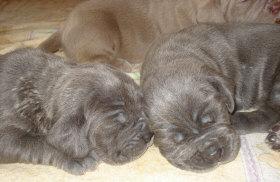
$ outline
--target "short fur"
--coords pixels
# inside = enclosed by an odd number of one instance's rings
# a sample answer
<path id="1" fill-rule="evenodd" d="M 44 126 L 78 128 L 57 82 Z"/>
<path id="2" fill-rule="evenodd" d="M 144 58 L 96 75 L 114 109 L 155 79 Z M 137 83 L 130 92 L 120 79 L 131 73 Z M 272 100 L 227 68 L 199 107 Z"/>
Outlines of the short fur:
<path id="1" fill-rule="evenodd" d="M 100 64 L 85 64 L 77 65 L 69 62 L 57 56 L 46 53 L 38 49 L 25 48 L 0 56 L 0 163 L 19 162 L 52 165 L 74 174 L 81 174 L 94 168 L 101 160 L 111 164 L 121 164 L 138 158 L 147 148 L 150 142 L 152 135 L 146 123 L 146 118 L 142 107 L 143 97 L 138 86 L 125 74 L 111 67 Z"/>
<path id="2" fill-rule="evenodd" d="M 240 145 L 239 134 L 254 132 L 265 132 L 280 119 L 280 81 L 279 77 L 280 69 L 280 26 L 265 24 L 251 24 L 247 25 L 237 24 L 206 24 L 184 29 L 177 33 L 164 36 L 154 43 L 147 54 L 141 70 L 141 85 L 146 104 L 146 110 L 150 122 L 150 126 L 155 135 L 154 142 L 169 162 L 178 167 L 186 170 L 201 171 L 206 171 L 214 168 L 220 164 L 232 161 L 238 153 Z M 248 112 L 253 107 L 254 111 Z"/>
<path id="3" fill-rule="evenodd" d="M 73 10 L 64 24 L 59 31 L 55 33 L 38 47 L 51 52 L 55 52 L 61 47 L 70 59 L 75 62 L 79 62 L 95 61 L 110 64 L 127 72 L 131 71 L 131 67 L 130 63 L 141 63 L 147 50 L 152 41 L 164 33 L 170 33 L 195 24 L 209 22 L 244 22 L 275 23 L 280 7 L 280 3 L 275 0 L 270 1 L 264 0 L 132 0 L 93 0 L 82 3 Z"/>

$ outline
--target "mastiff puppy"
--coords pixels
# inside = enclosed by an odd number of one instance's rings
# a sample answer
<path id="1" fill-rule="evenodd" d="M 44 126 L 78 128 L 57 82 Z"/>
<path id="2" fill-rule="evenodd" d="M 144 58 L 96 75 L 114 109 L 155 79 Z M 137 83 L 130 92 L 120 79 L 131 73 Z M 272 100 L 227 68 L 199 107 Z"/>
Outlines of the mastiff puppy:
<path id="1" fill-rule="evenodd" d="M 127 72 L 131 71 L 131 67 L 130 63 L 141 63 L 147 49 L 153 40 L 164 33 L 170 33 L 195 24 L 209 22 L 242 22 L 275 23 L 280 7 L 280 3 L 275 0 L 179 0 L 93 0 L 82 3 L 73 10 L 60 30 L 55 33 L 38 47 L 50 52 L 55 52 L 62 47 L 66 54 L 72 61 L 77 62 L 95 61 L 110 64 Z"/>
<path id="2" fill-rule="evenodd" d="M 0 57 L 0 163 L 20 162 L 38 164 L 52 165 L 74 174 L 81 174 L 94 168 L 101 161 L 111 164 L 122 164 L 138 158 L 148 148 L 152 135 L 146 123 L 146 117 L 143 111 L 142 103 L 143 99 L 142 93 L 134 81 L 123 73 L 113 68 L 99 64 L 86 64 L 76 65 L 54 55 L 48 54 L 38 49 L 26 48 L 9 53 Z"/>
<path id="3" fill-rule="evenodd" d="M 170 163 L 182 169 L 197 171 L 206 171 L 214 168 L 219 165 L 233 160 L 238 153 L 240 146 L 239 134 L 254 132 L 268 132 L 270 127 L 274 125 L 280 118 L 280 26 L 268 24 L 243 24 L 218 24 L 214 25 L 205 24 L 185 29 L 177 33 L 164 36 L 154 43 L 147 54 L 141 70 L 141 84 L 146 105 L 146 112 L 150 120 L 150 126 L 155 135 L 154 143 L 159 147 L 160 151 Z M 280 126 L 275 126 L 268 137 L 267 140 L 274 149 L 280 149 Z M 254 108 L 252 112 L 247 110 Z"/>

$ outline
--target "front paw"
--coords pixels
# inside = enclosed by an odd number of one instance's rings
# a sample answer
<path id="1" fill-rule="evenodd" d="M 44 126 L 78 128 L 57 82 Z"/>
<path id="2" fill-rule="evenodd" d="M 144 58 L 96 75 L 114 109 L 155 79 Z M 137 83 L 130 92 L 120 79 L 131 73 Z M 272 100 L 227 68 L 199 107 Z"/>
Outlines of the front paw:
<path id="1" fill-rule="evenodd" d="M 61 166 L 57 166 L 68 172 L 75 175 L 82 175 L 86 173 L 87 171 L 95 169 L 99 162 L 98 157 L 92 150 L 86 157 L 82 158 L 78 158 L 74 159 L 72 158 L 68 158 L 67 163 L 63 163 Z"/>
<path id="2" fill-rule="evenodd" d="M 73 174 L 74 175 L 81 175 L 86 174 L 84 173 L 88 170 L 87 169 L 80 160 L 71 159 L 66 162 L 68 163 L 64 163 L 61 165 L 56 166 L 58 167 L 69 173 Z"/>
<path id="3" fill-rule="evenodd" d="M 280 151 L 280 122 L 277 123 L 277 124 L 272 127 L 269 131 L 268 137 L 267 135 L 265 142 L 274 150 L 279 151 Z"/>
<path id="4" fill-rule="evenodd" d="M 86 157 L 82 159 L 80 159 L 80 163 L 83 167 L 84 169 L 85 167 L 86 171 L 90 170 L 94 170 L 97 166 L 99 162 L 98 156 L 97 155 L 94 151 L 90 151 L 87 157 Z"/>

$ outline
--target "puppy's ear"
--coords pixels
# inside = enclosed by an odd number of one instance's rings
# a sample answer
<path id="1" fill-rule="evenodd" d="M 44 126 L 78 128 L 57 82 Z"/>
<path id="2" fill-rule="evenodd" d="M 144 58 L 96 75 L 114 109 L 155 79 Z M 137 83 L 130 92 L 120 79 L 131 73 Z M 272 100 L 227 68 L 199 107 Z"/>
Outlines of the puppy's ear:
<path id="1" fill-rule="evenodd" d="M 235 107 L 234 94 L 234 86 L 233 82 L 232 82 L 226 78 L 225 78 L 221 75 L 217 75 L 213 76 L 210 76 L 208 79 L 209 83 L 216 89 L 218 93 L 220 93 L 222 97 L 223 97 L 229 112 L 231 113 L 233 112 Z"/>
<path id="2" fill-rule="evenodd" d="M 54 125 L 50 131 L 47 137 L 47 142 L 51 145 L 55 147 L 57 149 L 75 158 L 81 158 L 87 156 L 89 149 L 87 137 L 87 133 L 86 118 L 85 120 L 83 109 L 79 109 L 76 113 L 61 117 Z"/>

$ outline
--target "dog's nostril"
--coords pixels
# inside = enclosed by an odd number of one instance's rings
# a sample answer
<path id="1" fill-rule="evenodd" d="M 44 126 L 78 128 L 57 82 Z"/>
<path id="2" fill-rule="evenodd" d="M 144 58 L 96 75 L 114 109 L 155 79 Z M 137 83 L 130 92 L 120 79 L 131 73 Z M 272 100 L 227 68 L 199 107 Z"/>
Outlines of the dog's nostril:
<path id="1" fill-rule="evenodd" d="M 142 136 L 142 137 L 145 143 L 149 143 L 150 142 L 152 137 L 153 137 L 153 133 L 149 132 L 145 134 Z"/>
<path id="2" fill-rule="evenodd" d="M 271 142 L 276 142 L 278 138 L 275 134 L 271 134 L 273 135 L 268 135 L 267 138 L 268 141 Z"/>
<path id="3" fill-rule="evenodd" d="M 220 159 L 222 155 L 222 149 L 217 146 L 218 145 L 213 144 L 209 146 L 204 150 L 203 155 L 203 157 L 207 159 L 212 161 Z"/>

